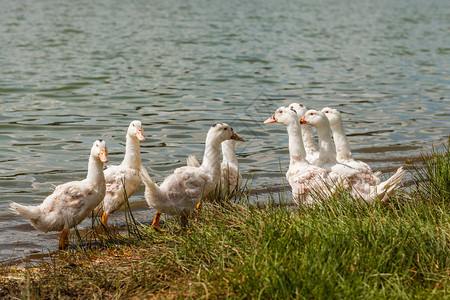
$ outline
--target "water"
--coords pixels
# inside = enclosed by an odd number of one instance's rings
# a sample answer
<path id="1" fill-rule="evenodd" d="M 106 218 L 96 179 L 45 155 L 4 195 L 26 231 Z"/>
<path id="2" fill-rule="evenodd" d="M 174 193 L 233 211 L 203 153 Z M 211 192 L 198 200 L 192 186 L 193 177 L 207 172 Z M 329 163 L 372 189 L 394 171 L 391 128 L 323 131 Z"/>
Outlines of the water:
<path id="1" fill-rule="evenodd" d="M 9 201 L 37 205 L 59 184 L 85 177 L 89 149 L 94 139 L 103 138 L 108 142 L 111 164 L 119 164 L 123 156 L 125 130 L 131 120 L 142 119 L 147 140 L 142 145 L 143 160 L 154 180 L 159 182 L 175 168 L 184 165 L 188 154 L 201 155 L 207 128 L 217 122 L 227 122 L 247 141 L 237 147 L 243 174 L 254 174 L 253 188 L 281 187 L 288 160 L 287 135 L 282 125 L 261 125 L 278 107 L 296 101 L 313 108 L 334 107 L 342 111 L 354 156 L 369 163 L 374 169 L 389 173 L 408 159 L 418 157 L 421 148 L 445 141 L 450 129 L 450 2 L 444 0 L 412 1 L 318 1 L 270 0 L 234 1 L 202 0 L 180 1 L 17 1 L 5 0 L 0 6 L 0 260 L 56 247 L 57 235 L 37 232 L 22 218 L 14 216 L 7 210 Z M 143 206 L 137 213 L 140 219 L 150 220 L 152 211 Z M 144 202 L 142 187 L 130 200 Z M 124 212 L 117 212 L 112 220 L 120 221 Z"/>

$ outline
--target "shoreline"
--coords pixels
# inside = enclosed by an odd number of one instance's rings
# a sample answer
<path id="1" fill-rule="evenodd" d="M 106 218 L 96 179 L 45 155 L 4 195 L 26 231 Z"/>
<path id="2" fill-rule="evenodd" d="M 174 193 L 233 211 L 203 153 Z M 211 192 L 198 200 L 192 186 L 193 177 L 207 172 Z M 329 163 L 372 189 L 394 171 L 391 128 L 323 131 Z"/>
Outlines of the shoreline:
<path id="1" fill-rule="evenodd" d="M 95 297 L 109 299 L 120 297 L 139 299 L 154 297 L 167 299 L 191 297 L 196 298 L 268 298 L 322 298 L 326 297 L 347 298 L 397 298 L 406 296 L 416 298 L 444 298 L 450 296 L 450 242 L 448 174 L 450 170 L 450 149 L 446 154 L 434 156 L 419 167 L 409 166 L 417 188 L 401 189 L 385 203 L 378 201 L 370 204 L 354 198 L 346 190 L 340 190 L 314 207 L 284 205 L 289 198 L 281 198 L 279 203 L 272 202 L 270 194 L 266 194 L 269 205 L 255 205 L 249 202 L 249 192 L 238 195 L 238 204 L 226 199 L 213 198 L 205 202 L 198 220 L 193 220 L 187 229 L 181 228 L 178 218 L 167 219 L 164 225 L 165 233 L 155 232 L 150 224 L 127 223 L 124 231 L 109 230 L 100 235 L 96 229 L 87 229 L 71 249 L 50 253 L 45 257 L 36 257 L 36 266 L 31 262 L 25 267 L 2 264 L 0 268 L 0 297 L 8 298 L 65 297 L 74 298 Z M 133 204 L 134 209 L 143 204 Z"/>
<path id="2" fill-rule="evenodd" d="M 28 256 L 36 257 L 49 255 L 49 251 L 56 251 L 58 233 L 53 232 L 45 233 L 41 233 L 32 227 L 27 220 L 21 221 L 17 224 L 9 227 L 3 227 L 4 230 L 13 230 L 19 233 L 32 233 L 28 242 L 17 240 L 15 244 L 30 243 L 37 240 L 42 245 L 45 243 L 52 246 L 54 248 L 44 247 L 30 247 L 24 250 L 10 250 L 10 256 L 20 252 L 27 251 L 27 254 L 23 254 L 10 258 L 5 258 L 0 260 L 0 264 L 9 264 L 10 261 L 26 261 Z M 254 204 L 257 206 L 265 205 L 269 195 L 278 195 L 287 198 L 291 198 L 290 187 L 279 184 L 268 187 L 262 187 L 251 189 L 246 191 L 252 201 L 256 202 L 262 199 L 262 203 Z M 153 209 L 149 207 L 147 203 L 143 198 L 143 186 L 139 191 L 135 194 L 129 203 L 135 217 L 141 222 L 147 224 L 152 222 L 155 213 Z M 122 208 L 110 217 L 111 224 L 118 228 L 125 228 L 124 212 L 126 211 Z M 90 216 L 81 225 L 81 231 L 88 231 L 92 222 Z M 403 183 L 403 188 L 409 188 L 414 184 L 410 177 L 406 177 Z M 382 170 L 384 176 L 390 175 L 395 171 L 396 167 L 392 166 Z M 419 157 L 411 160 L 415 162 L 423 162 L 423 158 Z M 281 180 L 285 180 L 284 174 L 280 174 Z M 132 201 L 137 198 L 141 200 Z M 74 234 L 72 229 L 71 234 Z"/>

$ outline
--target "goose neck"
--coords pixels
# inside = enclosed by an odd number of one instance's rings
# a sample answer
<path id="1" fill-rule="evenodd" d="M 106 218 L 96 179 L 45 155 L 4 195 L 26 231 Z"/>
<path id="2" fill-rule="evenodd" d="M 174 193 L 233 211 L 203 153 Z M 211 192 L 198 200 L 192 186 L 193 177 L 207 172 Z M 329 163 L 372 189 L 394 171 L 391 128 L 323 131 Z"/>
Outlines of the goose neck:
<path id="1" fill-rule="evenodd" d="M 201 167 L 206 170 L 211 172 L 216 176 L 218 177 L 220 173 L 220 162 L 221 158 L 220 147 L 220 142 L 216 141 L 217 140 L 207 138 L 205 145 L 205 149 L 204 153 L 203 160 Z"/>
<path id="2" fill-rule="evenodd" d="M 221 144 L 223 157 L 223 162 L 229 163 L 235 165 L 239 164 L 238 163 L 235 152 L 235 143 L 237 143 L 233 140 L 228 140 L 226 141 L 225 141 Z"/>
<path id="3" fill-rule="evenodd" d="M 330 131 L 331 131 L 329 126 L 322 126 L 317 128 L 319 139 L 319 158 L 322 163 L 330 163 L 335 164 L 336 162 L 336 152 L 335 148 Z"/>
<path id="4" fill-rule="evenodd" d="M 302 138 L 302 130 L 300 126 L 299 122 L 296 122 L 287 126 L 287 130 L 289 138 L 289 150 L 291 163 L 304 160 L 306 156 L 306 152 L 304 146 Z"/>
<path id="5" fill-rule="evenodd" d="M 138 169 L 141 164 L 140 144 L 136 137 L 134 138 L 127 135 L 126 140 L 126 146 L 124 159 L 122 163 L 122 165 L 126 166 L 126 167 Z"/>
<path id="6" fill-rule="evenodd" d="M 348 140 L 345 134 L 345 132 L 343 126 L 342 121 L 332 127 L 333 134 L 333 138 L 336 145 L 336 149 L 337 159 L 339 161 L 343 160 L 347 160 L 351 158 L 351 153 Z"/>
<path id="7" fill-rule="evenodd" d="M 87 180 L 92 183 L 96 184 L 100 183 L 100 184 L 105 182 L 105 180 L 103 170 L 103 164 L 97 156 L 93 155 L 91 155 L 89 159 L 87 175 Z"/>
<path id="8" fill-rule="evenodd" d="M 305 124 L 301 126 L 302 132 L 302 136 L 305 149 L 308 154 L 311 154 L 318 151 L 317 145 L 316 145 L 313 131 L 312 126 Z"/>

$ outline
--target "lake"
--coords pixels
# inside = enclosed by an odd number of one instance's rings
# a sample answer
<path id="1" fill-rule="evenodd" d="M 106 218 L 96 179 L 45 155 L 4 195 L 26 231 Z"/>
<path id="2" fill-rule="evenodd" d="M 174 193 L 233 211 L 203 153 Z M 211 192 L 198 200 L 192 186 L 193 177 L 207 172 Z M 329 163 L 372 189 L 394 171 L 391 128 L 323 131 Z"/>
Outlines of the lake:
<path id="1" fill-rule="evenodd" d="M 206 131 L 213 123 L 228 122 L 246 142 L 238 145 L 237 154 L 244 177 L 253 177 L 252 188 L 261 191 L 282 186 L 289 159 L 286 129 L 279 124 L 261 125 L 280 106 L 300 101 L 310 108 L 334 107 L 342 112 L 353 155 L 388 175 L 407 160 L 420 157 L 420 150 L 446 141 L 450 130 L 450 2 L 445 0 L 353 1 L 258 0 L 242 1 L 195 0 L 185 1 L 67 1 L 20 1 L 4 0 L 0 7 L 0 260 L 55 249 L 59 234 L 42 233 L 33 229 L 25 219 L 11 214 L 8 201 L 37 206 L 59 184 L 84 178 L 91 144 L 95 139 L 102 138 L 108 142 L 110 164 L 119 164 L 123 156 L 126 129 L 131 120 L 142 120 L 147 140 L 141 144 L 143 162 L 155 182 L 160 182 L 176 168 L 185 165 L 186 156 L 193 154 L 201 158 Z M 144 221 L 151 221 L 153 210 L 141 205 L 136 215 Z M 137 203 L 145 202 L 142 187 L 130 200 Z M 113 214 L 111 223 L 122 221 L 124 211 Z M 89 219 L 80 226 L 90 226 Z"/>

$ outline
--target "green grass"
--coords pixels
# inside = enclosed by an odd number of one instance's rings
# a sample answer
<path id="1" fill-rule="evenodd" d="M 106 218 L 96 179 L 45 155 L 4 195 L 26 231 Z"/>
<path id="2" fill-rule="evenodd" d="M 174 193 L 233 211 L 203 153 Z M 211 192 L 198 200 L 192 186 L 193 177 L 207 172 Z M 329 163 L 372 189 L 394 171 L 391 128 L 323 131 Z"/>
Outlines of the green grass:
<path id="1" fill-rule="evenodd" d="M 343 192 L 324 202 L 323 206 L 309 209 L 279 205 L 253 206 L 246 201 L 246 193 L 241 194 L 238 204 L 222 201 L 204 203 L 200 221 L 191 221 L 188 231 L 179 231 L 178 221 L 167 221 L 167 233 L 155 233 L 151 227 L 137 224 L 130 218 L 128 236 L 111 233 L 104 235 L 95 234 L 96 247 L 83 246 L 61 254 L 54 254 L 52 260 L 40 266 L 21 269 L 4 267 L 0 269 L 0 298 L 147 298 L 153 296 L 160 298 L 205 298 L 350 299 L 450 299 L 450 212 L 449 149 L 447 145 L 441 152 L 434 148 L 422 165 L 411 166 L 415 186 L 406 192 L 400 192 L 386 204 L 377 203 L 369 205 L 352 198 Z"/>
<path id="2" fill-rule="evenodd" d="M 414 196 L 421 199 L 435 202 L 434 204 L 447 204 L 450 200 L 450 135 L 448 144 L 443 146 L 443 151 L 438 151 L 434 146 L 431 153 L 422 153 L 422 157 L 424 161 L 422 166 L 412 165 L 414 171 L 415 183 L 416 187 Z"/>

